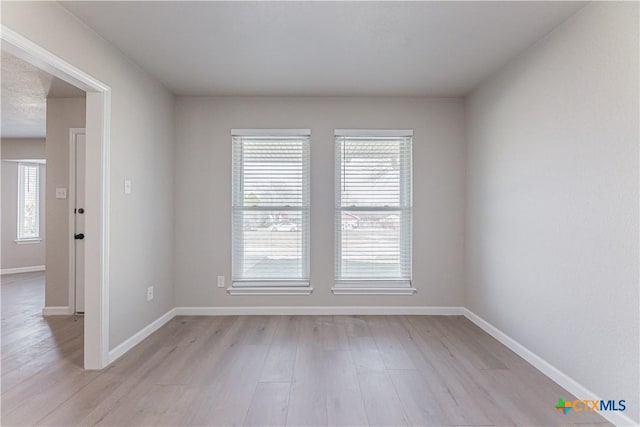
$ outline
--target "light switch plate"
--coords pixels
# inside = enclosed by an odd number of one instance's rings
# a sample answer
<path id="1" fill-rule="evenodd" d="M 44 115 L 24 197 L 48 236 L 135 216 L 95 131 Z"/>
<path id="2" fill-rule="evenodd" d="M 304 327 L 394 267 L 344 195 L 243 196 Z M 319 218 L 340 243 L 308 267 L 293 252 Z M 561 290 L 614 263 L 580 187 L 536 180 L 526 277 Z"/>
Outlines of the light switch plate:
<path id="1" fill-rule="evenodd" d="M 127 194 L 131 194 L 132 190 L 132 185 L 131 180 L 125 179 L 124 182 L 124 193 Z"/>
<path id="2" fill-rule="evenodd" d="M 155 287 L 151 286 L 147 288 L 147 301 L 149 301 L 153 300 L 154 296 L 154 288 Z"/>
<path id="3" fill-rule="evenodd" d="M 217 285 L 219 288 L 223 288 L 225 285 L 225 276 L 217 276 Z"/>
<path id="4" fill-rule="evenodd" d="M 67 197 L 67 188 L 61 187 L 56 189 L 55 191 L 56 199 L 66 199 Z"/>

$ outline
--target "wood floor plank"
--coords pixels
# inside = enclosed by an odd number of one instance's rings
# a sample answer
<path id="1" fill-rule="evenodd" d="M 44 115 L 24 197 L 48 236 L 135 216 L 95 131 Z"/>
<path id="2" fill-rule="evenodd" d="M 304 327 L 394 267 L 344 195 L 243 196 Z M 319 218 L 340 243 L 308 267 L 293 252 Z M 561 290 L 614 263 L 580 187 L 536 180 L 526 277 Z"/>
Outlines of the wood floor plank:
<path id="1" fill-rule="evenodd" d="M 130 400 L 136 399 L 148 391 L 153 384 L 146 380 L 155 367 L 159 365 L 166 356 L 170 350 L 170 347 L 160 346 L 155 353 L 148 358 L 142 360 L 141 364 L 132 365 L 136 368 L 124 374 L 113 374 L 120 378 L 118 385 L 108 394 L 96 404 L 88 414 L 84 414 L 78 424 L 83 425 L 94 425 L 100 422 L 116 409 Z"/>
<path id="2" fill-rule="evenodd" d="M 3 360 L 1 384 L 2 390 L 7 391 L 26 380 L 30 377 L 59 363 L 61 357 L 65 358 L 69 360 L 77 361 L 81 359 L 83 355 L 83 337 L 79 335 L 73 339 L 60 344 L 59 348 L 52 348 L 45 351 L 38 351 L 22 353 L 20 356 L 10 356 Z M 80 367 L 80 363 L 75 365 Z M 80 330 L 77 334 L 81 334 Z"/>
<path id="3" fill-rule="evenodd" d="M 85 386 L 98 377 L 99 372 L 86 371 L 76 368 L 66 373 L 63 378 L 58 381 L 49 388 L 40 390 L 32 394 L 23 396 L 22 402 L 6 412 L 4 406 L 2 418 L 4 425 L 34 424 L 70 398 Z"/>
<path id="4" fill-rule="evenodd" d="M 349 337 L 349 346 L 357 373 L 382 372 L 386 370 L 386 367 L 374 339 L 370 337 Z"/>
<path id="5" fill-rule="evenodd" d="M 411 370 L 390 370 L 389 374 L 397 394 L 404 409 L 407 419 L 409 425 L 416 426 L 440 426 L 447 425 L 448 421 L 444 415 L 434 403 L 439 398 L 433 394 L 423 377 L 417 371 Z"/>
<path id="6" fill-rule="evenodd" d="M 205 318 L 201 318 L 201 323 L 195 324 L 191 331 L 183 335 L 183 339 L 179 342 L 171 353 L 158 367 L 154 382 L 157 384 L 174 385 L 188 385 L 193 377 L 195 367 L 205 354 L 205 348 L 210 344 L 212 340 L 216 341 L 227 332 L 233 322 L 230 318 L 217 317 L 209 320 Z"/>
<path id="7" fill-rule="evenodd" d="M 300 322 L 300 318 L 296 316 L 277 316 L 278 324 L 260 378 L 260 382 L 291 382 L 292 380 L 298 341 L 298 331 Z"/>
<path id="8" fill-rule="evenodd" d="M 387 372 L 370 372 L 358 374 L 358 379 L 366 412 L 367 419 L 370 426 L 406 426 L 408 423 L 402 405 L 389 376 Z"/>
<path id="9" fill-rule="evenodd" d="M 329 425 L 336 426 L 358 426 L 367 425 L 367 421 L 365 408 L 356 370 L 350 352 L 346 350 L 324 350 L 324 373 L 326 380 L 326 390 L 327 418 Z"/>
<path id="10" fill-rule="evenodd" d="M 371 333 L 367 324 L 366 318 L 362 316 L 336 316 L 334 320 L 336 323 L 340 323 L 344 324 L 346 334 L 348 338 L 355 337 L 371 337 Z"/>
<path id="11" fill-rule="evenodd" d="M 447 334 L 441 339 L 445 342 L 453 346 L 457 349 L 456 354 L 463 356 L 471 364 L 478 369 L 507 369 L 507 367 L 484 346 L 479 343 L 472 335 L 468 334 L 463 336 L 454 325 L 458 320 L 452 319 L 446 323 Z"/>
<path id="12" fill-rule="evenodd" d="M 324 350 L 346 350 L 349 348 L 348 339 L 346 334 L 345 325 L 342 323 L 336 323 L 333 316 L 326 316 L 318 319 L 322 340 Z"/>
<path id="13" fill-rule="evenodd" d="M 247 316 L 242 332 L 241 336 L 239 336 L 239 344 L 260 345 L 269 345 L 273 339 L 278 323 L 278 316 Z"/>
<path id="14" fill-rule="evenodd" d="M 194 408 L 202 395 L 202 391 L 200 388 L 188 386 L 174 386 L 182 389 L 182 391 L 173 401 L 169 403 L 167 410 L 159 417 L 156 425 L 163 426 L 187 426 L 192 425 L 188 422 L 193 416 Z"/>
<path id="15" fill-rule="evenodd" d="M 416 370 L 415 366 L 401 344 L 392 332 L 385 316 L 372 316 L 367 319 L 368 325 L 385 365 L 387 369 L 407 369 Z"/>
<path id="16" fill-rule="evenodd" d="M 158 426 L 165 425 L 164 420 L 171 407 L 171 403 L 183 395 L 185 386 L 181 385 L 165 384 L 155 384 L 150 391 L 141 399 L 137 403 L 134 410 L 135 414 L 127 420 L 127 424 L 139 426 Z"/>
<path id="17" fill-rule="evenodd" d="M 182 394 L 184 386 L 157 384 L 147 381 L 136 386 L 136 394 L 130 396 L 127 400 L 123 402 L 95 425 L 100 426 L 147 426 L 160 425 L 160 422 L 169 409 L 171 403 Z"/>
<path id="18" fill-rule="evenodd" d="M 204 388 L 199 406 L 195 410 L 194 415 L 189 423 L 193 425 L 241 425 L 246 417 L 254 391 L 257 385 L 262 368 L 268 349 L 267 345 L 236 345 L 228 349 L 221 364 L 224 368 L 220 370 L 210 386 Z"/>
<path id="19" fill-rule="evenodd" d="M 86 417 L 104 400 L 114 392 L 116 388 L 120 385 L 122 380 L 121 376 L 115 374 L 103 373 L 94 380 L 80 390 L 73 396 L 58 406 L 43 418 L 37 421 L 37 425 L 44 426 L 72 426 L 79 425 L 79 421 Z"/>
<path id="20" fill-rule="evenodd" d="M 25 402 L 26 400 L 45 392 L 56 385 L 59 381 L 64 381 L 67 377 L 79 374 L 81 369 L 70 363 L 63 361 L 52 365 L 49 369 L 41 370 L 10 389 L 6 391 L 2 390 L 2 410 L 3 414 L 12 411 Z"/>
<path id="21" fill-rule="evenodd" d="M 554 420 L 557 411 L 542 410 L 521 385 L 514 381 L 513 375 L 506 370 L 478 370 L 473 373 L 474 379 L 477 382 L 490 393 L 501 404 L 501 408 L 512 419 L 519 425 L 533 425 L 537 423 L 542 425 L 549 426 L 559 425 Z M 552 405 L 557 398 L 554 396 L 549 398 L 549 405 L 545 409 Z"/>
<path id="22" fill-rule="evenodd" d="M 328 425 L 327 416 L 327 406 L 326 402 L 327 396 L 324 369 L 323 347 L 320 332 L 320 327 L 313 316 L 303 316 L 301 320 L 298 335 L 298 342 L 286 424 L 290 426 L 306 426 L 311 425 L 324 426 Z"/>
<path id="23" fill-rule="evenodd" d="M 220 336 L 211 338 L 202 349 L 202 356 L 199 360 L 195 362 L 192 370 L 190 370 L 190 376 L 189 384 L 196 387 L 207 387 L 214 384 L 219 373 L 225 370 L 225 364 L 232 363 L 228 356 L 229 351 L 239 346 L 244 334 L 243 328 L 247 319 L 244 317 L 231 318 L 231 323 Z"/>
<path id="24" fill-rule="evenodd" d="M 432 393 L 440 398 L 433 401 L 432 405 L 438 406 L 438 411 L 453 424 L 460 425 L 490 425 L 491 423 L 480 408 L 476 405 L 475 401 L 465 388 L 460 385 L 459 381 L 450 381 L 452 371 L 446 366 L 441 365 L 436 369 L 420 348 L 425 345 L 420 335 L 405 324 L 401 317 L 393 317 L 388 319 L 391 328 L 416 367 L 418 371 L 426 381 L 428 387 Z M 439 337 L 426 334 L 433 339 L 439 339 Z"/>
<path id="25" fill-rule="evenodd" d="M 466 366 L 461 364 L 441 341 L 443 335 L 433 335 L 419 327 L 420 323 L 415 316 L 405 316 L 401 320 L 411 337 L 411 344 L 404 342 L 406 348 L 412 348 L 413 344 L 422 355 L 424 363 L 418 363 L 418 367 L 427 380 L 431 388 L 439 395 L 451 395 L 451 400 L 443 406 L 453 413 L 451 420 L 463 418 L 462 424 L 476 424 L 481 425 L 489 423 L 506 426 L 515 425 L 515 421 L 508 416 L 500 407 L 500 403 L 496 401 L 493 395 L 474 380 L 473 376 L 468 374 Z M 417 327 L 412 326 L 417 323 Z"/>
<path id="26" fill-rule="evenodd" d="M 265 383 L 259 383 L 253 395 L 251 402 L 244 424 L 246 426 L 255 426 L 259 427 L 270 426 L 282 426 L 286 424 L 286 420 L 291 384 L 288 382 L 269 382 Z"/>
<path id="27" fill-rule="evenodd" d="M 77 336 L 79 332 L 83 330 L 83 318 L 80 316 L 60 316 L 60 319 L 44 319 L 40 322 L 30 325 L 26 325 L 19 331 L 15 331 L 2 339 L 3 343 L 2 352 L 5 357 L 24 354 L 27 349 L 29 354 L 33 354 L 38 351 L 47 350 L 55 348 L 66 341 Z"/>

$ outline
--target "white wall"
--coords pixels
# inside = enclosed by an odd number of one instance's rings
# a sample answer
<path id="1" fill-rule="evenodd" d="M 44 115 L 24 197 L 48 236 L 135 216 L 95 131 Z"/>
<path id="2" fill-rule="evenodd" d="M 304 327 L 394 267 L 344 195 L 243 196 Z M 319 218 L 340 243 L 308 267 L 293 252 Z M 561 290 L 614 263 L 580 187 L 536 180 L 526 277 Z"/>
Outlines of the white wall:
<path id="1" fill-rule="evenodd" d="M 639 119 L 638 96 L 638 3 L 592 3 L 482 86 L 468 100 L 467 124 L 468 146 L 467 271 L 466 306 L 512 337 L 603 399 L 627 399 L 629 406 L 626 414 L 639 421 L 639 330 L 638 165 Z"/>
<path id="2" fill-rule="evenodd" d="M 244 97 L 193 98 L 184 97 L 177 100 L 176 191 L 176 306 L 242 306 L 273 305 L 284 306 L 381 305 L 460 306 L 463 301 L 464 157 L 464 115 L 462 99 L 391 98 L 290 98 Z M 310 296 L 229 296 L 224 289 L 216 287 L 216 275 L 224 275 L 230 281 L 231 269 L 231 128 L 311 128 L 311 282 L 315 292 Z M 329 289 L 333 286 L 334 224 L 334 128 L 414 128 L 414 285 L 419 292 L 412 296 L 334 296 Z"/>
<path id="3" fill-rule="evenodd" d="M 2 24 L 31 40 L 110 86 L 112 90 L 110 134 L 111 138 L 111 163 L 110 286 L 110 328 L 109 347 L 113 348 L 173 307 L 173 255 L 174 193 L 173 189 L 174 102 L 174 98 L 160 83 L 55 2 L 13 2 L 2 4 Z M 123 181 L 126 176 L 133 181 L 133 195 L 123 195 Z M 146 302 L 146 287 L 155 285 L 155 300 Z"/>
<path id="4" fill-rule="evenodd" d="M 0 269 L 40 266 L 45 265 L 45 249 L 46 235 L 45 216 L 46 208 L 45 203 L 46 165 L 40 165 L 40 231 L 42 239 L 40 242 L 31 242 L 27 244 L 18 244 L 14 241 L 17 239 L 18 171 L 18 163 L 10 160 L 37 159 L 45 159 L 45 139 L 23 139 L 3 138 L 1 142 L 2 160 L 1 167 L 2 171 L 1 210 L 1 256 Z"/>

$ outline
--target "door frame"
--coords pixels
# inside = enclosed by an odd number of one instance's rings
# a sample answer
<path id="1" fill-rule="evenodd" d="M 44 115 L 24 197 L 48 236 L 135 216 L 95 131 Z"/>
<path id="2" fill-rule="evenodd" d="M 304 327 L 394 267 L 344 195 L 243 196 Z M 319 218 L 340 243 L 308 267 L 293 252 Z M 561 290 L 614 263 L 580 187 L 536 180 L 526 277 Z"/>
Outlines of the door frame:
<path id="1" fill-rule="evenodd" d="M 3 49 L 23 60 L 87 92 L 86 97 L 86 196 L 85 204 L 88 214 L 85 220 L 85 229 L 88 237 L 85 242 L 85 305 L 84 328 L 84 369 L 103 369 L 109 362 L 109 262 L 110 190 L 109 186 L 110 168 L 110 130 L 111 108 L 111 87 L 69 63 L 4 25 L 0 25 L 0 37 Z M 67 302 L 70 306 L 70 295 Z"/>
<path id="2" fill-rule="evenodd" d="M 68 299 L 70 307 L 75 314 L 76 312 L 76 271 L 75 273 L 76 262 L 75 239 L 74 235 L 75 231 L 75 212 L 76 180 L 76 139 L 77 135 L 84 134 L 86 139 L 86 128 L 70 128 L 69 131 L 69 187 L 68 198 L 69 220 L 69 282 Z"/>

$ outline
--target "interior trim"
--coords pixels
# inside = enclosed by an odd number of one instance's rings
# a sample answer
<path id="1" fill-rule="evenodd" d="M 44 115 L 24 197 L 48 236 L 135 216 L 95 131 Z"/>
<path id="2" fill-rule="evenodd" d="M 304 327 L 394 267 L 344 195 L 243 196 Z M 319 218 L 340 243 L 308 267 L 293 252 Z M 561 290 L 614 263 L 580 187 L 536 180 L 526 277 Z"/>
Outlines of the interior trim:
<path id="1" fill-rule="evenodd" d="M 411 129 L 350 129 L 334 129 L 334 137 L 413 137 L 413 130 Z"/>
<path id="2" fill-rule="evenodd" d="M 112 363 L 128 352 L 134 347 L 141 342 L 176 316 L 176 309 L 174 308 L 168 311 L 163 315 L 149 324 L 117 346 L 108 352 L 108 361 L 107 365 Z"/>
<path id="3" fill-rule="evenodd" d="M 19 245 L 38 244 L 42 242 L 42 238 L 30 238 L 26 239 L 18 239 L 14 240 L 15 243 Z"/>
<path id="4" fill-rule="evenodd" d="M 231 135 L 234 136 L 311 136 L 311 129 L 231 129 Z"/>
<path id="5" fill-rule="evenodd" d="M 250 315 L 453 315 L 462 316 L 465 308 L 457 306 L 236 306 L 234 307 L 175 307 L 175 316 L 217 316 Z"/>
<path id="6" fill-rule="evenodd" d="M 71 315 L 75 313 L 72 307 L 68 306 L 47 306 L 49 307 L 44 307 L 42 311 L 43 316 Z"/>
<path id="7" fill-rule="evenodd" d="M 232 286 L 227 288 L 227 292 L 231 295 L 309 295 L 313 292 L 313 288 L 309 286 Z"/>
<path id="8" fill-rule="evenodd" d="M 333 294 L 336 295 L 412 295 L 417 292 L 417 289 L 412 287 L 389 287 L 371 286 L 367 287 L 361 286 L 337 286 L 331 288 Z"/>
<path id="9" fill-rule="evenodd" d="M 32 266 L 12 268 L 1 269 L 0 271 L 0 275 L 21 273 L 36 272 L 45 271 L 45 265 L 40 265 L 36 266 Z"/>

